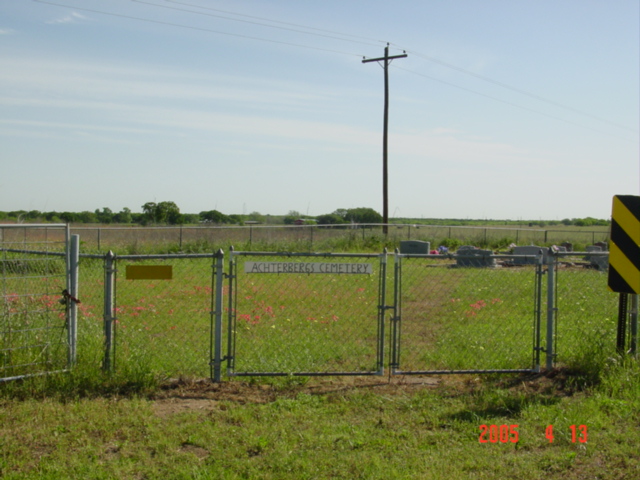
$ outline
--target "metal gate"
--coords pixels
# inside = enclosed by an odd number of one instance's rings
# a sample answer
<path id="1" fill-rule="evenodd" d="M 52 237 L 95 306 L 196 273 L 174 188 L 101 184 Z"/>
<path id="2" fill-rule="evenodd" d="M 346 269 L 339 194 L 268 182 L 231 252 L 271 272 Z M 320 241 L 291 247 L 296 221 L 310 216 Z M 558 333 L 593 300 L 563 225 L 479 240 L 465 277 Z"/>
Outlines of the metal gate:
<path id="1" fill-rule="evenodd" d="M 77 263 L 78 239 L 75 235 L 72 243 L 67 225 L 56 224 L 38 225 L 20 225 L 0 225 L 0 381 L 4 381 L 67 370 L 75 363 L 76 343 Z"/>
<path id="2" fill-rule="evenodd" d="M 210 375 L 210 361 L 213 337 L 214 270 L 216 254 L 127 255 L 117 256 L 111 253 L 105 258 L 105 345 L 104 368 L 134 374 L 151 374 L 166 378 L 185 376 L 196 377 L 206 377 Z"/>
<path id="3" fill-rule="evenodd" d="M 395 288 L 391 338 L 392 348 L 390 366 L 393 374 L 524 372 L 540 370 L 540 334 L 543 258 L 508 256 L 502 265 L 493 264 L 502 257 L 493 255 L 484 260 L 476 256 L 467 259 L 460 255 L 455 258 L 436 255 L 395 255 Z"/>
<path id="4" fill-rule="evenodd" d="M 337 254 L 232 252 L 229 271 L 227 315 L 227 371 L 230 376 L 255 375 L 374 375 L 383 373 L 386 254 Z"/>

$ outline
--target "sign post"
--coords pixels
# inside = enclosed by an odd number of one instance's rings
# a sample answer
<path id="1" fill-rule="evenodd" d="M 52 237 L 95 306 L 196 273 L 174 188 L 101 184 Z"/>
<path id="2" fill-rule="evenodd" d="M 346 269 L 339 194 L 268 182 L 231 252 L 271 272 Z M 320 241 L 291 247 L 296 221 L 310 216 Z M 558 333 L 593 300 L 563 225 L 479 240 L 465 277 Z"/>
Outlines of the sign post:
<path id="1" fill-rule="evenodd" d="M 608 279 L 608 286 L 611 291 L 620 293 L 618 325 L 616 346 L 620 353 L 624 353 L 626 349 L 626 327 L 629 316 L 628 309 L 628 296 L 632 294 L 632 318 L 630 331 L 632 336 L 630 353 L 635 354 L 637 341 L 638 322 L 637 307 L 637 296 L 640 292 L 640 196 L 618 195 L 613 198 L 610 253 Z"/>

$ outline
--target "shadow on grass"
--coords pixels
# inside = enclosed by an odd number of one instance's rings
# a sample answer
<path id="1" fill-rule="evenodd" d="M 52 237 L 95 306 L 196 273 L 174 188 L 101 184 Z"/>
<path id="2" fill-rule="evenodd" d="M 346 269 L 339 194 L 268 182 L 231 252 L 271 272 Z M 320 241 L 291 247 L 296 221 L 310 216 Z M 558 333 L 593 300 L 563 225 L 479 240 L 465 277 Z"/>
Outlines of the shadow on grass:
<path id="1" fill-rule="evenodd" d="M 130 371 L 111 373 L 99 371 L 89 371 L 85 369 L 76 369 L 70 372 L 30 377 L 0 384 L 0 397 L 20 400 L 31 399 L 53 398 L 63 401 L 69 401 L 81 398 L 89 398 L 119 396 L 127 397 L 138 396 L 149 396 L 157 390 L 159 385 L 159 379 L 150 373 L 141 370 L 134 372 Z"/>
<path id="2" fill-rule="evenodd" d="M 524 410 L 532 406 L 550 406 L 558 403 L 565 397 L 596 388 L 602 383 L 606 376 L 610 366 L 608 362 L 602 361 L 563 366 L 539 373 L 520 375 L 514 377 L 488 376 L 484 378 L 482 382 L 470 388 L 464 389 L 459 393 L 468 396 L 468 404 L 465 409 L 450 416 L 453 420 L 469 422 L 477 422 L 480 418 L 501 417 L 517 417 Z"/>

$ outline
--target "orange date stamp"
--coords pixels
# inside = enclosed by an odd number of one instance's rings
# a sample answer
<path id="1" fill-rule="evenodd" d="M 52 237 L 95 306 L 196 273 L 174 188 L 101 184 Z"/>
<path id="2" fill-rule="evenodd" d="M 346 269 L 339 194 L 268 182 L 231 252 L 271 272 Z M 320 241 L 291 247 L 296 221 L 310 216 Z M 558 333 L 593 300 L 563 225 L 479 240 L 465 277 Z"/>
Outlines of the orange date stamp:
<path id="1" fill-rule="evenodd" d="M 480 432 L 479 439 L 479 443 L 517 443 L 519 440 L 518 424 L 488 425 L 484 424 L 479 426 Z M 572 443 L 587 443 L 588 439 L 588 426 L 584 425 L 571 425 L 569 428 Z M 554 440 L 554 425 L 548 425 L 545 429 L 545 437 L 551 444 Z"/>

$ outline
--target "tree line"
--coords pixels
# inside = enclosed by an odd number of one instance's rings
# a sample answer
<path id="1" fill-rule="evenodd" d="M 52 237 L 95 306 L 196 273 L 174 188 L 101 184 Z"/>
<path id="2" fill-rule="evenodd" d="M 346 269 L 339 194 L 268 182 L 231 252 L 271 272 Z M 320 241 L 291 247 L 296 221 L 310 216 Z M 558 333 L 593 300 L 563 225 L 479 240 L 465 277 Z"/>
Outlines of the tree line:
<path id="1" fill-rule="evenodd" d="M 148 202 L 141 206 L 142 213 L 132 212 L 127 206 L 119 212 L 115 212 L 106 207 L 92 211 L 70 212 L 49 211 L 45 212 L 34 210 L 0 211 L 0 221 L 19 223 L 63 223 L 86 224 L 128 224 L 151 225 L 181 225 L 186 224 L 239 225 L 249 222 L 263 224 L 282 224 L 289 225 L 310 224 L 329 225 L 355 223 L 382 223 L 382 216 L 373 209 L 364 207 L 347 209 L 338 209 L 331 213 L 315 216 L 304 215 L 294 210 L 283 216 L 264 215 L 258 212 L 252 212 L 248 214 L 224 214 L 216 210 L 202 211 L 198 214 L 182 213 L 176 203 L 171 201 Z"/>

